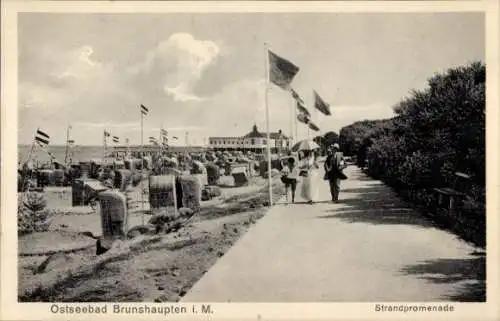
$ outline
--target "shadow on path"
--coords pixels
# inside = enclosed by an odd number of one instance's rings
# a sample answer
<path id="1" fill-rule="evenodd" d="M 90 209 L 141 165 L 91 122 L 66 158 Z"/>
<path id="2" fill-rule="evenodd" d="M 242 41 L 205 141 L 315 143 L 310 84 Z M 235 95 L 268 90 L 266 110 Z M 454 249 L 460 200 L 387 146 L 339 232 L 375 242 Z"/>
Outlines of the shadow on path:
<path id="1" fill-rule="evenodd" d="M 336 208 L 328 210 L 325 215 L 318 217 L 324 219 L 338 219 L 350 223 L 366 223 L 376 225 L 392 225 L 396 224 L 409 225 L 425 228 L 439 228 L 437 224 L 428 219 L 397 196 L 393 190 L 378 181 L 367 179 L 371 181 L 362 184 L 366 187 L 347 188 L 340 191 L 341 200 Z M 470 253 L 471 258 L 445 258 L 426 261 L 406 266 L 400 272 L 420 278 L 436 284 L 452 284 L 455 291 L 446 295 L 443 299 L 462 302 L 484 302 L 486 298 L 486 288 L 485 284 L 486 264 L 485 253 Z M 353 174 L 354 179 L 360 179 L 364 174 Z"/>
<path id="2" fill-rule="evenodd" d="M 447 295 L 444 299 L 462 302 L 486 302 L 486 286 L 485 282 L 486 270 L 486 256 L 481 256 L 468 259 L 442 259 L 427 261 L 417 264 L 404 267 L 401 272 L 410 275 L 415 275 L 421 278 L 437 284 L 453 284 L 464 283 L 459 286 L 459 290 L 455 293 Z"/>
<path id="3" fill-rule="evenodd" d="M 378 225 L 383 224 L 392 224 L 415 225 L 423 227 L 435 227 L 435 224 L 407 205 L 403 200 L 399 199 L 391 189 L 382 184 L 373 184 L 363 188 L 348 188 L 341 191 L 339 205 L 342 207 L 328 210 L 326 215 L 319 216 L 319 218 L 327 218 L 340 219 L 352 223 L 366 223 Z M 356 195 L 352 198 L 341 198 L 351 193 Z"/>

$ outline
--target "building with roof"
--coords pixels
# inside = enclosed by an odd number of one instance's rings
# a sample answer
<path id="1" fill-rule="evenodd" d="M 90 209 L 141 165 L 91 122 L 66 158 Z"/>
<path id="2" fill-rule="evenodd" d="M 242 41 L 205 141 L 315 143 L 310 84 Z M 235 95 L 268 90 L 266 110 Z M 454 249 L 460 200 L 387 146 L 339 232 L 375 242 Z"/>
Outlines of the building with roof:
<path id="1" fill-rule="evenodd" d="M 214 150 L 227 151 L 235 150 L 259 152 L 264 153 L 267 146 L 267 134 L 259 131 L 256 125 L 254 125 L 251 131 L 244 136 L 210 137 L 209 140 L 209 147 Z M 272 153 L 288 149 L 291 143 L 291 139 L 285 135 L 284 135 L 280 129 L 278 132 L 271 132 L 269 141 Z"/>

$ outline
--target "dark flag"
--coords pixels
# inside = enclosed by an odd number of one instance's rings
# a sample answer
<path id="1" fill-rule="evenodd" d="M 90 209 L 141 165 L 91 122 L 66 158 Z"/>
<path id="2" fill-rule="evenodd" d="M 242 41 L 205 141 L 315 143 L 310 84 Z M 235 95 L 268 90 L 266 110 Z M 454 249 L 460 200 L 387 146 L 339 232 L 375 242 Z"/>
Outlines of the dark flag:
<path id="1" fill-rule="evenodd" d="M 111 134 L 105 130 L 104 133 L 104 137 L 110 137 Z"/>
<path id="2" fill-rule="evenodd" d="M 308 115 L 301 113 L 297 115 L 297 120 L 302 123 L 307 124 L 310 122 L 310 117 Z"/>
<path id="3" fill-rule="evenodd" d="M 305 106 L 304 100 L 300 97 L 298 93 L 292 88 L 290 90 L 292 96 L 296 101 L 296 105 L 299 112 L 300 113 L 308 116 L 309 118 L 311 115 L 310 113 Z"/>
<path id="4" fill-rule="evenodd" d="M 293 98 L 299 103 L 303 105 L 305 105 L 304 101 L 303 100 L 296 91 L 292 88 L 290 88 L 290 92 L 291 92 Z"/>
<path id="5" fill-rule="evenodd" d="M 319 127 L 316 126 L 313 122 L 309 122 L 308 124 L 309 128 L 315 131 L 319 131 Z"/>
<path id="6" fill-rule="evenodd" d="M 143 115 L 147 115 L 149 113 L 149 109 L 143 105 L 141 103 L 141 106 L 140 104 L 141 112 Z"/>
<path id="7" fill-rule="evenodd" d="M 113 136 L 113 142 L 115 143 L 119 143 L 119 137 L 115 136 Z"/>
<path id="8" fill-rule="evenodd" d="M 172 136 L 174 137 L 172 138 L 177 140 L 179 138 L 176 136 Z"/>
<path id="9" fill-rule="evenodd" d="M 157 141 L 156 138 L 152 137 L 149 137 L 149 142 L 152 144 L 157 145 Z"/>
<path id="10" fill-rule="evenodd" d="M 163 136 L 167 136 L 168 132 L 164 129 L 161 129 L 161 135 Z"/>
<path id="11" fill-rule="evenodd" d="M 299 112 L 299 114 L 303 114 L 310 118 L 311 116 L 310 112 L 307 109 L 307 108 L 298 101 L 297 102 L 297 108 Z"/>
<path id="12" fill-rule="evenodd" d="M 50 136 L 44 132 L 38 129 L 37 130 L 35 137 L 35 141 L 41 146 L 44 146 L 49 144 L 50 140 Z"/>
<path id="13" fill-rule="evenodd" d="M 284 90 L 289 90 L 291 82 L 300 69 L 298 67 L 289 61 L 277 55 L 269 50 L 268 53 L 269 58 L 270 80 L 273 83 Z"/>
<path id="14" fill-rule="evenodd" d="M 313 90 L 315 103 L 314 104 L 316 109 L 317 109 L 321 112 L 326 115 L 331 115 L 330 106 L 325 102 L 323 100 L 318 94 L 315 90 L 314 92 Z"/>

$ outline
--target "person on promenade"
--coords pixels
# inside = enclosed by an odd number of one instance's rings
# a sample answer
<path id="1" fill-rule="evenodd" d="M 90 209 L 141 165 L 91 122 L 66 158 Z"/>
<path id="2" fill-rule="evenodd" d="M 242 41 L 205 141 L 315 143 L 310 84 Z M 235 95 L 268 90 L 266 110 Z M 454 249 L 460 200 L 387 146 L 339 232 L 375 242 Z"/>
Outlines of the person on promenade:
<path id="1" fill-rule="evenodd" d="M 313 151 L 305 151 L 304 158 L 302 162 L 301 171 L 302 176 L 304 176 L 302 183 L 301 190 L 301 195 L 308 204 L 312 204 L 318 200 L 318 187 L 317 185 L 319 173 L 319 167 L 316 162 L 316 158 Z"/>
<path id="2" fill-rule="evenodd" d="M 333 202 L 338 202 L 339 198 L 340 187 L 340 183 L 341 179 L 346 179 L 346 176 L 342 172 L 344 165 L 343 157 L 339 150 L 339 146 L 336 142 L 332 147 L 328 149 L 328 156 L 324 163 L 325 171 L 325 180 L 328 180 L 330 188 L 331 197 Z"/>
<path id="3" fill-rule="evenodd" d="M 297 181 L 299 174 L 299 170 L 298 166 L 296 166 L 294 157 L 289 157 L 286 164 L 283 166 L 281 179 L 285 186 L 285 193 L 287 201 L 288 199 L 288 186 L 291 190 L 291 195 L 292 203 L 296 202 L 295 201 L 295 196 Z"/>

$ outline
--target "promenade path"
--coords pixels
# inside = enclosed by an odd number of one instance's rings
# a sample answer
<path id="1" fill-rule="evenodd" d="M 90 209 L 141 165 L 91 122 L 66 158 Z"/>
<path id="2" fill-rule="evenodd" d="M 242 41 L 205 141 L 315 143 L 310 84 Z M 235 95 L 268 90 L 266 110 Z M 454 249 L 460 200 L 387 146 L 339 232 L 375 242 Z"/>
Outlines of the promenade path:
<path id="1" fill-rule="evenodd" d="M 355 167 L 350 165 L 345 171 L 349 179 L 343 182 L 340 203 L 336 204 L 329 202 L 329 190 L 326 182 L 319 177 L 320 199 L 325 201 L 312 205 L 304 204 L 288 204 L 283 200 L 278 203 L 227 252 L 198 282 L 183 298 L 182 302 L 326 302 L 409 301 L 470 301 L 484 299 L 485 258 L 479 250 L 462 241 L 452 234 L 434 227 L 431 223 L 400 200 L 390 188 L 368 177 Z"/>

